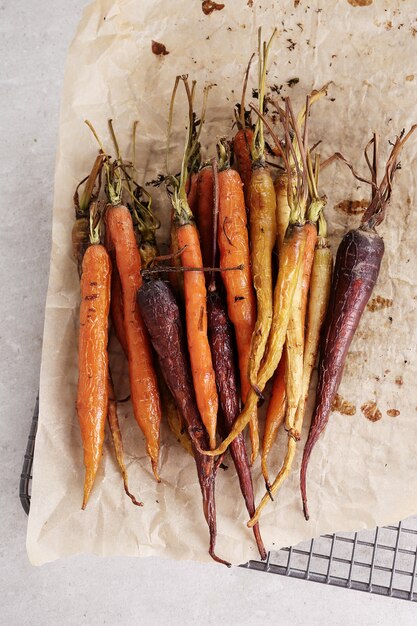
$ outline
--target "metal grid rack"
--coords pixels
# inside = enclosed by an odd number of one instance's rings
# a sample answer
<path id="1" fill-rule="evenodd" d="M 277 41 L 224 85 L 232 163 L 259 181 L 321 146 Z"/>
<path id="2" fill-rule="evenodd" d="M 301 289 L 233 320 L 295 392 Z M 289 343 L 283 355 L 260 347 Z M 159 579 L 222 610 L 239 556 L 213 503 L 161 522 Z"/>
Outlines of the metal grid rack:
<path id="1" fill-rule="evenodd" d="M 296 546 L 269 552 L 266 562 L 252 560 L 241 566 L 250 569 L 372 593 L 395 598 L 417 601 L 417 516 L 400 523 L 396 526 L 378 527 L 374 530 L 365 530 L 353 533 L 339 533 L 332 535 L 326 535 L 301 543 Z M 20 481 L 19 497 L 25 512 L 29 513 L 31 476 L 35 441 L 38 421 L 39 403 L 37 398 L 31 425 Z"/>

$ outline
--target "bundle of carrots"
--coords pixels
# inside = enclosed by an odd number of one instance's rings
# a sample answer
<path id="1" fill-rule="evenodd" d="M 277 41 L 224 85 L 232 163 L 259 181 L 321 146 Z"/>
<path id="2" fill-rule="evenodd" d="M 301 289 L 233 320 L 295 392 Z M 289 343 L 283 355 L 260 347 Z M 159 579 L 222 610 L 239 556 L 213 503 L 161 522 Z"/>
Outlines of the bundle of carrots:
<path id="1" fill-rule="evenodd" d="M 160 481 L 159 457 L 161 420 L 165 418 L 179 443 L 194 457 L 210 539 L 209 552 L 214 560 L 229 565 L 215 553 L 216 533 L 215 483 L 218 469 L 229 446 L 260 557 L 267 558 L 259 527 L 260 514 L 290 475 L 302 433 L 312 374 L 320 352 L 315 407 L 302 459 L 301 488 L 304 516 L 308 519 L 306 484 L 307 469 L 312 450 L 327 424 L 342 375 L 347 352 L 378 276 L 385 245 L 375 229 L 384 218 L 401 149 L 416 127 L 395 140 L 381 181 L 378 174 L 378 139 L 375 134 L 364 150 L 372 180 L 365 179 L 337 152 L 322 163 L 315 144 L 311 146 L 309 129 L 312 104 L 327 94 L 328 85 L 310 94 L 297 116 L 289 97 L 279 104 L 266 94 L 267 66 L 275 31 L 266 44 L 259 33 L 258 103 L 245 110 L 245 98 L 252 58 L 245 73 L 241 104 L 237 105 L 237 130 L 233 140 L 219 139 L 217 156 L 202 161 L 200 140 L 206 115 L 210 86 L 205 87 L 200 118 L 195 115 L 196 85 L 185 76 L 176 77 L 169 110 L 166 184 L 171 203 L 171 251 L 160 257 L 155 234 L 159 226 L 149 193 L 135 181 L 135 122 L 132 161 L 123 160 L 111 120 L 109 124 L 116 158 L 110 158 L 91 123 L 87 122 L 101 147 L 80 197 L 75 191 L 76 221 L 73 230 L 73 248 L 81 279 L 81 291 L 77 409 L 84 450 L 85 479 L 82 509 L 87 505 L 100 465 L 107 418 L 126 493 L 136 505 L 142 505 L 129 490 L 107 348 L 109 332 L 114 331 L 128 360 L 132 411 L 144 437 L 154 479 Z M 327 197 L 319 192 L 319 174 L 336 159 L 348 164 L 355 177 L 371 185 L 371 200 L 359 227 L 346 233 L 337 252 L 334 271 L 324 212 Z M 184 152 L 178 175 L 168 170 L 175 101 L 181 84 L 185 91 L 188 113 Z M 281 426 L 285 434 L 286 452 L 274 481 L 270 479 L 269 458 Z M 260 449 L 265 493 L 256 508 L 251 471 Z M 260 447 L 257 406 L 265 400 L 265 387 L 273 379 Z M 248 425 L 252 452 L 249 457 L 243 431 Z M 267 162 L 265 134 L 274 157 Z"/>

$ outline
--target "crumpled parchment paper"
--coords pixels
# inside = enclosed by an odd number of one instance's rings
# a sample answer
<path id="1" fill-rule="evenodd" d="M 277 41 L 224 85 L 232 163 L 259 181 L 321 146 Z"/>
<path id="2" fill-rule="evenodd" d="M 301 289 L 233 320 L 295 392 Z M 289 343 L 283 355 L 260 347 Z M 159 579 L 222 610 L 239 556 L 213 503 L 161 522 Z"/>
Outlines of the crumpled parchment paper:
<path id="1" fill-rule="evenodd" d="M 200 93 L 205 82 L 214 82 L 202 141 L 211 157 L 217 138 L 231 132 L 233 105 L 239 100 L 245 66 L 256 46 L 258 25 L 268 38 L 275 24 L 279 32 L 272 51 L 268 82 L 277 96 L 290 94 L 297 109 L 304 103 L 305 94 L 331 80 L 328 97 L 315 105 L 311 120 L 312 139 L 322 139 L 323 158 L 338 149 L 364 173 L 363 148 L 374 130 L 381 132 L 384 156 L 388 149 L 387 140 L 416 120 L 417 25 L 413 0 L 369 2 L 329 0 L 325 3 L 261 0 L 225 0 L 225 9 L 205 16 L 198 0 L 98 0 L 85 10 L 68 55 L 57 153 L 50 276 L 46 310 L 41 379 L 39 427 L 36 442 L 32 499 L 27 538 L 28 557 L 35 565 L 78 553 L 139 556 L 157 555 L 181 559 L 207 560 L 208 532 L 202 514 L 201 497 L 193 460 L 181 449 L 165 426 L 162 432 L 161 469 L 162 485 L 153 481 L 141 433 L 134 420 L 129 402 L 119 405 L 131 490 L 146 503 L 142 509 L 135 508 L 124 494 L 110 441 L 106 442 L 102 465 L 87 510 L 81 511 L 83 476 L 82 448 L 75 407 L 77 375 L 77 319 L 80 293 L 77 271 L 71 255 L 72 197 L 77 182 L 87 174 L 98 148 L 82 120 L 89 118 L 112 153 L 106 122 L 112 116 L 124 153 L 130 155 L 132 122 L 139 119 L 137 162 L 143 183 L 164 172 L 168 104 L 175 74 L 186 73 L 199 81 Z M 327 532 L 346 531 L 397 521 L 417 511 L 417 398 L 414 391 L 417 372 L 417 298 L 415 192 L 417 141 L 414 137 L 405 149 L 387 219 L 380 229 L 387 247 L 371 309 L 366 311 L 353 341 L 339 395 L 351 404 L 332 414 L 328 428 L 313 452 L 308 479 L 311 521 L 303 520 L 298 485 L 300 458 L 305 432 L 294 469 L 275 502 L 266 508 L 260 525 L 267 548 L 274 549 Z M 217 483 L 218 554 L 238 564 L 258 557 L 232 462 L 227 458 L 228 471 L 219 471 Z M 321 192 L 328 195 L 327 214 L 334 252 L 343 233 L 359 221 L 362 201 L 369 198 L 369 188 L 353 180 L 348 170 L 337 164 L 322 176 Z M 184 137 L 185 99 L 180 90 L 175 114 L 171 168 L 177 171 Z M 163 191 L 155 191 L 155 200 L 162 223 L 161 242 L 165 241 L 170 207 Z M 120 398 L 127 394 L 126 367 L 112 344 L 112 359 L 118 366 L 116 385 Z M 278 470 L 283 457 L 285 438 L 282 431 L 271 459 L 271 468 Z M 264 492 L 258 461 L 253 471 L 257 501 Z M 370 422 L 360 408 L 375 401 L 378 421 Z M 158 57 L 151 52 L 151 40 L 165 44 L 170 54 Z M 250 88 L 256 87 L 256 62 L 251 73 Z"/>

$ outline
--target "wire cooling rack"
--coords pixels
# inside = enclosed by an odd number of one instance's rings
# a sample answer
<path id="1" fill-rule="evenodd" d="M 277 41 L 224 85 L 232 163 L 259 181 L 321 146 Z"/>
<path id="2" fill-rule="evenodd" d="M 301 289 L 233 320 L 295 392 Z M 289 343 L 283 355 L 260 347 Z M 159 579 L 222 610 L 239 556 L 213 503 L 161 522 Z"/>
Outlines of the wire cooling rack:
<path id="1" fill-rule="evenodd" d="M 364 530 L 353 533 L 339 533 L 332 535 L 326 535 L 301 543 L 296 546 L 269 552 L 266 562 L 251 560 L 240 567 L 362 591 L 417 602 L 417 517 L 413 517 L 394 526 L 378 527 L 373 530 Z M 31 474 L 38 420 L 39 402 L 37 398 L 31 425 L 20 481 L 19 494 L 23 509 L 28 513 L 30 505 Z"/>

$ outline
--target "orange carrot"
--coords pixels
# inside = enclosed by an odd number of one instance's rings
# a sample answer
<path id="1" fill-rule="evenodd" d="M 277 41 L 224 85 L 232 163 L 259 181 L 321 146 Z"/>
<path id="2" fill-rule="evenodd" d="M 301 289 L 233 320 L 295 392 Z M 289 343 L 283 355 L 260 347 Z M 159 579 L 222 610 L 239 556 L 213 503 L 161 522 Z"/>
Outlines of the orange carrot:
<path id="1" fill-rule="evenodd" d="M 118 197 L 115 204 L 108 205 L 106 216 L 106 227 L 115 252 L 117 268 L 120 276 L 123 294 L 123 302 L 124 322 L 129 364 L 129 373 L 132 401 L 135 418 L 145 436 L 147 449 L 155 477 L 159 482 L 158 467 L 160 435 L 161 407 L 150 341 L 136 302 L 136 293 L 142 283 L 141 271 L 141 260 L 136 241 L 132 218 L 128 208 L 120 204 Z"/>
<path id="2" fill-rule="evenodd" d="M 242 265 L 244 270 L 222 272 L 223 281 L 226 289 L 228 314 L 234 326 L 239 362 L 242 401 L 245 402 L 250 386 L 248 374 L 248 368 L 252 335 L 256 319 L 256 307 L 255 296 L 252 281 L 246 211 L 240 176 L 237 172 L 227 167 L 219 172 L 219 217 L 218 240 L 220 255 L 220 268 L 225 269 Z M 255 409 L 250 424 L 252 451 L 252 463 L 256 457 L 259 447 L 257 412 Z"/>
<path id="3" fill-rule="evenodd" d="M 262 472 L 267 488 L 270 486 L 268 469 L 267 464 L 267 460 L 272 446 L 276 438 L 279 428 L 284 421 L 286 408 L 285 375 L 286 363 L 285 352 L 284 352 L 274 376 L 272 390 L 267 410 L 263 440 L 261 462 Z"/>
<path id="4" fill-rule="evenodd" d="M 207 334 L 207 312 L 206 303 L 207 295 L 204 272 L 193 271 L 184 273 L 184 285 L 187 337 L 192 373 L 198 408 L 210 439 L 210 445 L 213 449 L 216 445 L 216 428 L 218 405 L 218 400 L 210 347 Z M 197 228 L 190 216 L 189 221 L 179 222 L 177 233 L 179 249 L 183 249 L 181 255 L 181 262 L 183 267 L 202 267 L 203 264 Z"/>
<path id="5" fill-rule="evenodd" d="M 212 243 L 213 223 L 213 174 L 211 165 L 202 167 L 198 175 L 197 190 L 197 197 L 196 210 L 194 214 L 200 235 L 200 244 L 203 263 L 203 267 L 211 267 L 213 242 Z"/>
<path id="6" fill-rule="evenodd" d="M 105 247 L 100 244 L 97 232 L 85 252 L 82 264 L 80 318 L 78 357 L 79 375 L 77 397 L 77 410 L 84 450 L 85 480 L 82 508 L 85 509 L 93 486 L 102 456 L 105 423 L 108 410 L 108 355 L 107 351 L 108 335 L 108 320 L 110 301 L 111 262 Z"/>

